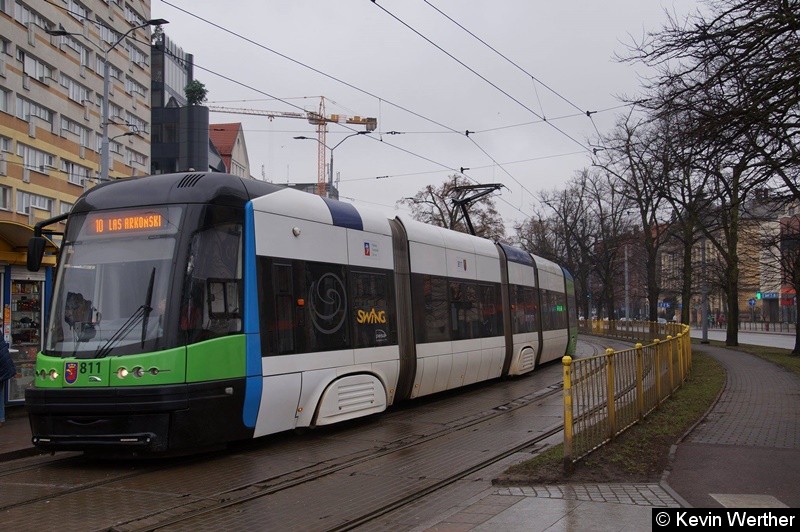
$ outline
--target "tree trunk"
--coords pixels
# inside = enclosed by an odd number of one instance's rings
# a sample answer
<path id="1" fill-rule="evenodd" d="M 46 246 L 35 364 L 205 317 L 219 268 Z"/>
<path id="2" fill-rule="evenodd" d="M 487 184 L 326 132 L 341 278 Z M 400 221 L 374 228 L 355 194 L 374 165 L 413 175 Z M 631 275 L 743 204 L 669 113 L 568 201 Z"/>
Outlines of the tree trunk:
<path id="1" fill-rule="evenodd" d="M 800 312 L 797 311 L 800 310 L 800 298 L 795 297 L 795 312 L 796 316 L 795 321 L 795 345 L 790 355 L 793 356 L 800 356 Z"/>
<path id="2" fill-rule="evenodd" d="M 682 323 L 687 324 L 691 323 L 690 315 L 691 311 L 692 279 L 693 274 L 692 251 L 693 238 L 692 237 L 693 230 L 684 231 L 683 248 L 683 266 L 681 286 L 681 301 L 682 305 L 681 314 L 681 319 Z"/>
<path id="3" fill-rule="evenodd" d="M 727 300 L 729 311 L 729 318 L 726 325 L 726 346 L 738 346 L 738 335 L 739 319 L 740 315 L 738 297 L 738 287 L 736 279 L 738 279 L 738 265 L 734 261 L 734 265 L 729 266 L 729 273 L 727 281 L 728 286 L 727 295 Z"/>

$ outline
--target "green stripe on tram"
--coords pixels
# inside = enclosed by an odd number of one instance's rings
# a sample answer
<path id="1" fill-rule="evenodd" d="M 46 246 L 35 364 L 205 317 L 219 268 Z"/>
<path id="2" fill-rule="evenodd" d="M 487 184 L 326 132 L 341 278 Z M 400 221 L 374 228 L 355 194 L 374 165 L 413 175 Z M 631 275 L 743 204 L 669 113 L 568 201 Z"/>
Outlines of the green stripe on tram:
<path id="1" fill-rule="evenodd" d="M 187 349 L 186 382 L 197 382 L 242 377 L 246 375 L 246 338 L 244 334 L 240 334 L 210 340 L 191 345 Z"/>
<path id="2" fill-rule="evenodd" d="M 204 341 L 193 345 L 156 352 L 95 359 L 54 357 L 39 353 L 33 380 L 36 388 L 88 388 L 124 386 L 147 386 L 209 381 L 241 377 L 245 376 L 245 335 L 240 334 Z"/>

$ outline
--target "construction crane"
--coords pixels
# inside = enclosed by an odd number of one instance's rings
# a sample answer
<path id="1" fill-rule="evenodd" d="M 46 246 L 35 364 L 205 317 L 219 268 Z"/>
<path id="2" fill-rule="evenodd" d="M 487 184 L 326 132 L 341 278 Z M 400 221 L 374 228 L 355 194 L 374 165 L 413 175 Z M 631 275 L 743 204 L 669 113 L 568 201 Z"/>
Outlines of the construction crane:
<path id="1" fill-rule="evenodd" d="M 326 196 L 327 181 L 325 167 L 327 143 L 327 138 L 328 123 L 340 123 L 364 126 L 367 131 L 374 131 L 377 127 L 377 119 L 370 117 L 350 116 L 338 114 L 326 115 L 324 97 L 321 97 L 318 112 L 310 111 L 299 112 L 283 111 L 273 111 L 254 109 L 247 109 L 216 106 L 208 106 L 210 111 L 223 113 L 257 115 L 264 116 L 271 120 L 275 118 L 288 118 L 303 119 L 316 126 L 318 145 L 318 170 L 317 195 Z"/>

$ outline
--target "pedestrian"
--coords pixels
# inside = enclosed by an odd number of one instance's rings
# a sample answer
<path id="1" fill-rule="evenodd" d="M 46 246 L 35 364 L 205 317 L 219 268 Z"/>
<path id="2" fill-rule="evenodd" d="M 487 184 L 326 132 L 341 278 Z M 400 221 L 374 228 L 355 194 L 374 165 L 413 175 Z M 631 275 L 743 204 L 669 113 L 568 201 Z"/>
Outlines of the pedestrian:
<path id="1" fill-rule="evenodd" d="M 5 424 L 5 383 L 16 375 L 16 370 L 9 349 L 9 344 L 4 340 L 0 340 L 0 428 Z"/>

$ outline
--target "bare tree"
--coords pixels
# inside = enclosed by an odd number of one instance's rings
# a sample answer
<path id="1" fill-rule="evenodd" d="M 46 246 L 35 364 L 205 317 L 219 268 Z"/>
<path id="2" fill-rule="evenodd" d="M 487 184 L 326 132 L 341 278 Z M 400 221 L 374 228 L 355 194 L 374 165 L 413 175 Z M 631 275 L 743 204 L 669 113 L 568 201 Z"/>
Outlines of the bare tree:
<path id="1" fill-rule="evenodd" d="M 634 119 L 630 114 L 619 121 L 612 133 L 604 139 L 605 150 L 598 152 L 596 164 L 615 178 L 613 185 L 629 208 L 628 214 L 636 221 L 635 225 L 642 229 L 640 237 L 643 253 L 648 305 L 648 320 L 657 321 L 657 305 L 661 288 L 658 275 L 659 265 L 659 249 L 664 242 L 668 226 L 664 223 L 667 217 L 662 206 L 664 202 L 663 185 L 674 168 L 667 136 L 659 134 L 656 127 L 664 123 L 653 123 L 643 119 Z"/>
<path id="2" fill-rule="evenodd" d="M 800 293 L 800 219 L 796 216 L 791 216 L 782 220 L 779 234 L 780 262 L 784 281 L 794 289 L 795 293 L 795 345 L 791 353 L 792 356 L 800 356 L 800 307 L 798 307 L 798 299 L 797 294 Z"/>
<path id="3" fill-rule="evenodd" d="M 438 187 L 428 185 L 414 196 L 402 199 L 398 203 L 406 205 L 411 208 L 413 218 L 426 223 L 462 232 L 470 233 L 460 207 L 454 203 L 452 199 L 462 199 L 464 192 L 458 187 L 466 187 L 472 185 L 464 176 L 452 175 Z M 496 210 L 494 201 L 489 195 L 479 198 L 468 206 L 468 211 L 477 236 L 500 241 L 505 240 L 505 229 L 502 218 Z"/>
<path id="4" fill-rule="evenodd" d="M 587 218 L 592 220 L 592 233 L 587 235 L 584 244 L 588 249 L 592 277 L 589 281 L 588 294 L 596 304 L 598 315 L 606 315 L 612 318 L 616 315 L 617 290 L 622 273 L 626 234 L 630 228 L 627 224 L 626 212 L 629 207 L 627 200 L 619 194 L 614 184 L 614 176 L 597 168 L 583 170 L 576 178 L 576 185 L 580 191 Z"/>
<path id="5" fill-rule="evenodd" d="M 516 226 L 517 238 L 522 247 L 534 253 L 547 257 L 546 252 L 552 253 L 552 259 L 564 265 L 573 274 L 576 285 L 576 296 L 582 316 L 590 316 L 590 278 L 593 271 L 593 248 L 591 244 L 596 240 L 596 222 L 587 209 L 586 174 L 588 170 L 584 170 L 563 189 L 540 193 L 538 199 L 540 204 L 546 208 L 546 212 L 539 212 L 537 217 Z M 552 238 L 558 242 L 549 242 Z"/>
<path id="6" fill-rule="evenodd" d="M 709 177 L 708 197 L 714 199 L 714 216 L 706 216 L 701 227 L 704 235 L 715 248 L 724 265 L 723 283 L 729 315 L 725 344 L 737 346 L 739 307 L 739 233 L 741 217 L 751 191 L 764 186 L 774 174 L 780 176 L 787 187 L 796 192 L 796 172 L 784 170 L 798 167 L 796 144 L 800 61 L 797 53 L 800 4 L 799 0 L 710 0 L 708 13 L 696 13 L 683 22 L 670 18 L 665 26 L 633 49 L 631 60 L 638 60 L 657 68 L 658 72 L 647 88 L 651 94 L 662 94 L 668 97 L 648 100 L 647 104 L 656 115 L 679 113 L 690 118 L 685 121 L 685 141 L 700 147 L 700 156 L 696 158 L 696 170 Z"/>

